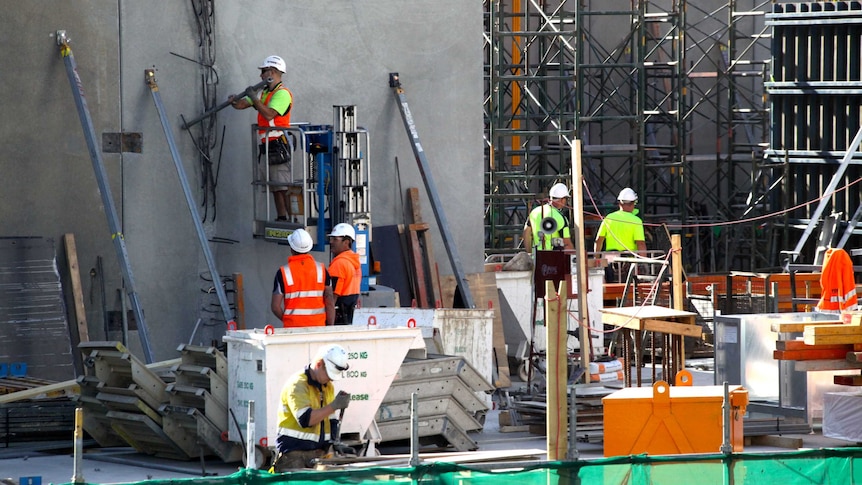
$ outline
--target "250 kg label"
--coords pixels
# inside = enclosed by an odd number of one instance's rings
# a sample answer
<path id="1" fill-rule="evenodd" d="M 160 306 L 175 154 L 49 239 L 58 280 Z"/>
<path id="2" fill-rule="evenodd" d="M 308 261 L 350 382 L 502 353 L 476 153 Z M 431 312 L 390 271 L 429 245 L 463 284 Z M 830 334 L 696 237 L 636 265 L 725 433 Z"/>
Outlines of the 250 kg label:
<path id="1" fill-rule="evenodd" d="M 367 359 L 368 357 L 368 352 L 366 351 L 363 351 L 359 352 L 352 352 L 348 353 L 348 359 L 352 360 L 363 359 Z"/>

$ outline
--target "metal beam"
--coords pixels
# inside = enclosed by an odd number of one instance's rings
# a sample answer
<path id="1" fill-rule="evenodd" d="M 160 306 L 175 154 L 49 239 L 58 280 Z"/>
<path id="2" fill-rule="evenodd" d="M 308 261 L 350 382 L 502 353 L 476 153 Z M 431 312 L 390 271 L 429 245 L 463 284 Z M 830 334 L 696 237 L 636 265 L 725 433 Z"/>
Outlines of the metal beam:
<path id="1" fill-rule="evenodd" d="M 442 202 L 433 179 L 428 161 L 420 141 L 418 133 L 397 73 L 390 73 L 389 82 L 397 101 L 404 125 L 410 139 L 412 148 L 429 197 L 436 220 L 444 242 L 456 280 L 458 293 L 465 308 L 475 308 L 471 293 L 463 271 L 460 258 L 453 240 L 449 225 L 442 207 Z"/>
<path id="2" fill-rule="evenodd" d="M 97 147 L 95 132 L 80 78 L 77 72 L 77 66 L 65 31 L 59 29 L 56 33 L 56 42 L 60 47 L 78 113 L 82 126 L 90 155 L 112 238 L 117 255 L 127 291 L 135 317 L 146 363 L 152 363 L 154 359 L 150 346 L 148 332 L 143 311 L 136 290 L 133 276 L 118 216 L 108 181 L 107 173 L 100 153 Z"/>
<path id="3" fill-rule="evenodd" d="M 145 83 L 150 88 L 169 147 L 194 225 L 202 248 L 225 321 L 229 328 L 237 329 L 223 286 L 221 278 L 216 267 L 212 253 L 202 225 L 200 216 L 192 196 L 191 191 L 184 168 L 182 160 L 179 153 L 166 115 L 165 110 L 154 75 L 154 69 L 145 69 Z"/>
<path id="4" fill-rule="evenodd" d="M 813 231 L 826 207 L 830 202 L 830 197 L 835 191 L 839 182 L 843 178 L 850 161 L 862 142 L 862 127 L 860 127 L 845 154 L 843 158 L 819 202 L 819 203 L 799 241 L 788 259 L 789 262 L 794 262 L 799 255 L 807 240 Z"/>

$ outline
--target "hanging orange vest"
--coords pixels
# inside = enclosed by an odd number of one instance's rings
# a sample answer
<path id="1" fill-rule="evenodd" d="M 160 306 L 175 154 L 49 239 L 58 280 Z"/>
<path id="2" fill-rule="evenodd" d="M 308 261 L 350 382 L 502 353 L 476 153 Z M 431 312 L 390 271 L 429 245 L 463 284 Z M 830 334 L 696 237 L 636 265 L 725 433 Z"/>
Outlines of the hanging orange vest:
<path id="1" fill-rule="evenodd" d="M 284 328 L 298 327 L 321 326 L 326 326 L 326 318 L 324 298 L 325 282 L 325 269 L 323 264 L 317 262 L 310 254 L 302 254 L 289 257 L 287 265 L 282 266 L 280 270 L 284 287 L 284 312 L 282 318 Z"/>
<path id="2" fill-rule="evenodd" d="M 290 114 L 292 106 L 292 93 L 285 87 L 281 83 L 272 91 L 267 93 L 263 103 L 268 106 L 271 99 L 274 93 L 279 90 L 286 90 L 291 97 L 291 103 L 286 111 L 283 115 L 277 115 L 271 120 L 267 120 L 262 114 L 258 112 L 257 117 L 257 122 L 258 126 L 282 127 L 286 128 L 290 127 Z M 266 130 L 260 130 L 259 135 L 261 143 L 265 142 L 267 137 L 271 139 L 280 137 L 285 133 L 280 130 L 272 130 L 268 132 L 268 136 Z"/>
<path id="3" fill-rule="evenodd" d="M 845 250 L 831 248 L 826 250 L 820 279 L 821 289 L 821 298 L 816 308 L 822 311 L 838 311 L 856 308 L 858 303 L 853 264 L 851 258 Z"/>

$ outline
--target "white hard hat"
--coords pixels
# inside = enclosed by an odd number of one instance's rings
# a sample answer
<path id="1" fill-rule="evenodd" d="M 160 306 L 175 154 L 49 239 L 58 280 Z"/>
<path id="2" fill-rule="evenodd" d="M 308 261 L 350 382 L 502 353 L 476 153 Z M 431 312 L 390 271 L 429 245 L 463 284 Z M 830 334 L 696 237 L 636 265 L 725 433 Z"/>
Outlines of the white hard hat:
<path id="1" fill-rule="evenodd" d="M 566 185 L 562 183 L 557 183 L 550 188 L 549 193 L 550 198 L 558 199 L 565 198 L 569 196 L 569 191 Z"/>
<path id="2" fill-rule="evenodd" d="M 342 372 L 349 370 L 348 356 L 346 350 L 338 344 L 332 344 L 319 348 L 316 360 L 321 358 L 325 364 L 327 374 L 331 380 L 337 380 L 342 377 Z"/>
<path id="3" fill-rule="evenodd" d="M 274 55 L 267 57 L 259 67 L 259 69 L 263 69 L 267 68 L 272 67 L 276 69 L 282 73 L 286 73 L 286 66 L 285 62 L 282 58 L 278 56 Z"/>
<path id="4" fill-rule="evenodd" d="M 638 200 L 638 197 L 634 190 L 628 187 L 626 187 L 620 192 L 618 197 L 618 201 L 625 202 L 633 202 Z"/>
<path id="5" fill-rule="evenodd" d="M 289 246 L 297 253 L 308 253 L 313 248 L 313 241 L 310 234 L 305 230 L 300 228 L 293 231 L 287 238 Z"/>
<path id="6" fill-rule="evenodd" d="M 348 237 L 352 240 L 356 241 L 356 235 L 355 230 L 350 224 L 344 223 L 339 223 L 332 229 L 332 233 L 327 236 L 342 237 Z"/>

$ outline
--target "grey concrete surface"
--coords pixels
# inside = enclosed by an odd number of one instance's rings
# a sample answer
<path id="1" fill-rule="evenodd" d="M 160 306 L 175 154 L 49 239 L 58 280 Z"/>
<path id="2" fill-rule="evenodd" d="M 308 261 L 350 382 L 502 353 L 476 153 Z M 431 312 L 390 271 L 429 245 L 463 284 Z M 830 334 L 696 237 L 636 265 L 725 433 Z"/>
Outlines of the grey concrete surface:
<path id="1" fill-rule="evenodd" d="M 59 29 L 67 32 L 99 146 L 104 133 L 140 133 L 142 153 L 101 153 L 111 188 L 156 361 L 174 358 L 176 345 L 189 341 L 198 318 L 204 319 L 192 343 L 208 344 L 222 335 L 224 328 L 205 307 L 216 303 L 204 278 L 207 268 L 144 71 L 155 67 L 160 94 L 208 237 L 234 241 L 211 245 L 217 269 L 222 275 L 243 274 L 245 318 L 249 328 L 277 323 L 269 309 L 273 275 L 288 255 L 285 247 L 253 238 L 251 126 L 256 120 L 253 111 L 227 108 L 216 116 L 213 172 L 219 174 L 215 192 L 204 195 L 198 155 L 189 133 L 180 129 L 181 115 L 189 119 L 203 112 L 201 79 L 203 70 L 195 63 L 202 41 L 215 48 L 216 98 L 219 102 L 259 80 L 258 65 L 267 55 L 278 54 L 287 60 L 286 82 L 295 97 L 292 123 L 333 124 L 332 105 L 356 105 L 359 125 L 370 132 L 371 199 L 372 225 L 403 224 L 402 188 L 420 187 L 424 219 L 430 223 L 441 275 L 452 273 L 389 82 L 389 72 L 399 72 L 465 272 L 481 272 L 483 260 L 483 16 L 482 3 L 459 0 L 416 0 L 407 7 L 399 0 L 214 1 L 210 38 L 201 39 L 192 5 L 208 2 L 104 0 L 73 2 L 0 0 L 0 63 L 6 67 L 0 76 L 7 94 L 0 126 L 0 236 L 41 236 L 60 241 L 64 233 L 75 233 L 90 339 L 105 340 L 103 310 L 119 311 L 121 280 L 117 256 L 55 33 Z M 133 332 L 130 349 L 141 352 Z M 99 257 L 104 261 L 104 271 L 95 273 Z M 328 262 L 329 254 L 317 253 L 317 259 Z M 100 280 L 105 279 L 105 297 L 100 294 Z"/>
<path id="2" fill-rule="evenodd" d="M 129 449 L 97 450 L 86 451 L 79 473 L 87 483 L 99 484 L 135 482 L 154 479 L 192 478 L 206 476 L 215 477 L 229 475 L 237 471 L 240 464 L 228 464 L 218 461 L 207 460 L 202 466 L 200 462 L 180 462 L 143 456 Z M 17 481 L 24 477 L 38 477 L 43 485 L 65 483 L 71 482 L 75 472 L 73 456 L 69 454 L 55 455 L 40 453 L 33 453 L 17 457 L 0 459 L 0 478 L 10 478 Z"/>

